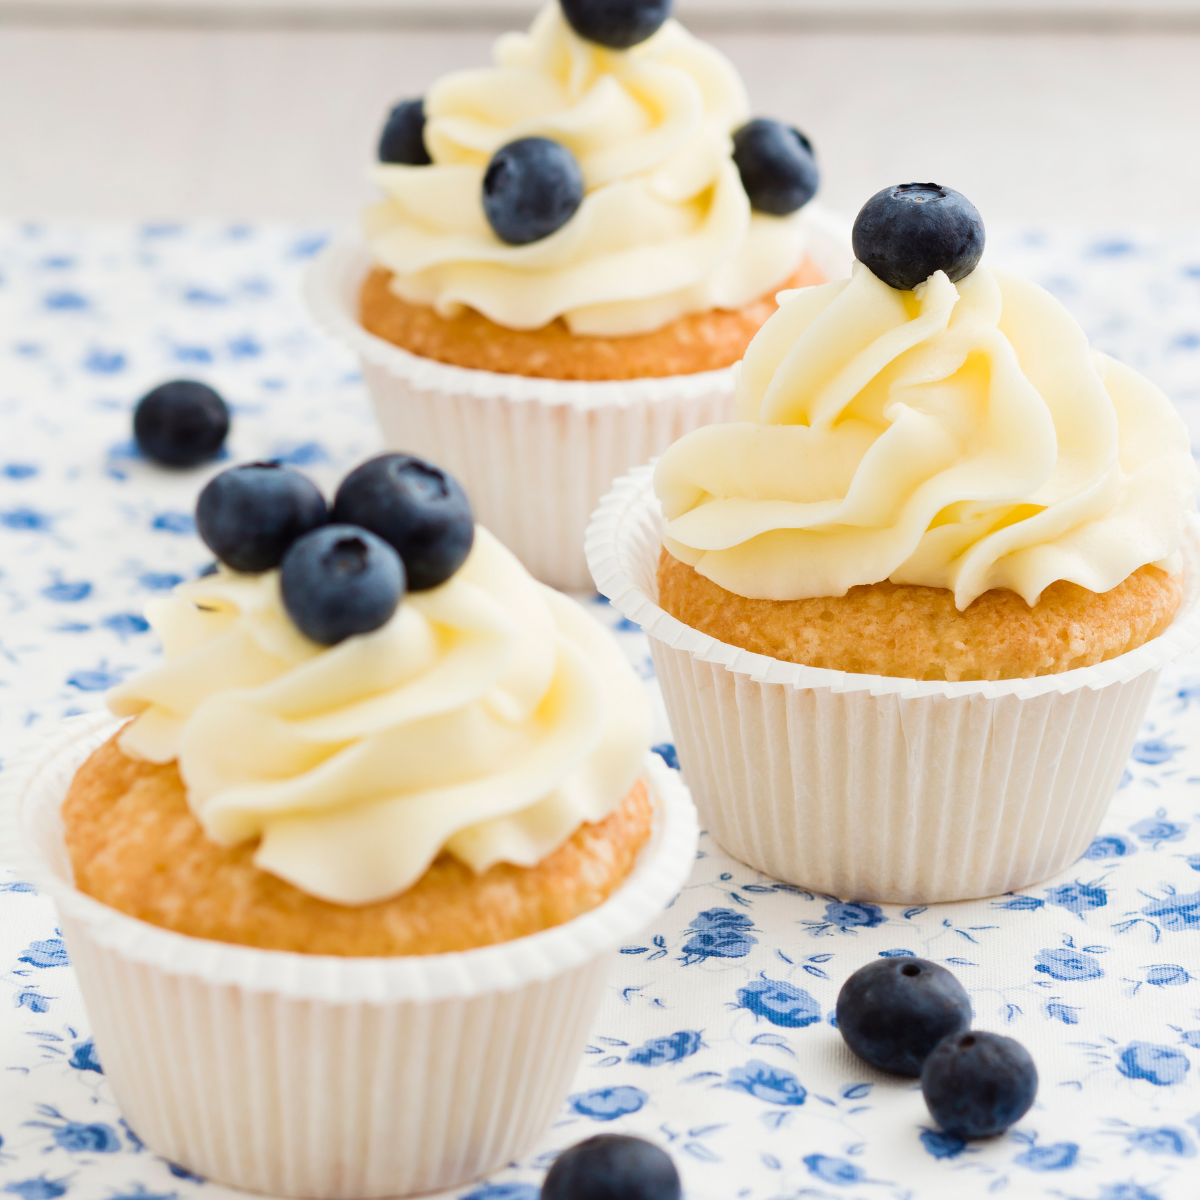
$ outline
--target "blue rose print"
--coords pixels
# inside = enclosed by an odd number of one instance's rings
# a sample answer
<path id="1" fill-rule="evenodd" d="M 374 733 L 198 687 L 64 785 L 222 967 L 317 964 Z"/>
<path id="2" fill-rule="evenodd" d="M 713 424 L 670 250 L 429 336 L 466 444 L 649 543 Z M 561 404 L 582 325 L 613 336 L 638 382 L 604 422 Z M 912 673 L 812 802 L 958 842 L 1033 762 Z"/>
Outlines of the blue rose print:
<path id="1" fill-rule="evenodd" d="M 1141 841 L 1151 844 L 1155 850 L 1163 843 L 1174 843 L 1183 840 L 1189 827 L 1187 823 L 1174 822 L 1167 820 L 1165 810 L 1160 808 L 1154 817 L 1141 820 L 1129 828 Z"/>
<path id="2" fill-rule="evenodd" d="M 69 1186 L 68 1179 L 48 1179 L 43 1175 L 36 1178 L 7 1183 L 3 1188 L 4 1192 L 18 1196 L 23 1200 L 56 1200 L 67 1192 Z"/>
<path id="3" fill-rule="evenodd" d="M 785 981 L 772 980 L 765 976 L 750 982 L 736 993 L 738 1006 L 750 1010 L 758 1017 L 763 1017 L 776 1026 L 788 1028 L 802 1028 L 821 1021 L 821 1007 L 808 992 Z"/>
<path id="4" fill-rule="evenodd" d="M 1047 903 L 1064 908 L 1073 913 L 1080 915 L 1087 911 L 1103 907 L 1107 904 L 1108 898 L 1107 892 L 1101 887 L 1083 884 L 1078 881 L 1046 890 Z"/>
<path id="5" fill-rule="evenodd" d="M 1180 986 L 1190 982 L 1193 977 L 1181 966 L 1173 964 L 1158 964 L 1147 968 L 1146 982 L 1156 987 Z"/>
<path id="6" fill-rule="evenodd" d="M 1037 953 L 1035 971 L 1047 974 L 1056 980 L 1071 981 L 1092 980 L 1103 976 L 1104 972 L 1094 956 L 1072 949 L 1063 947 L 1055 949 L 1045 949 Z"/>
<path id="7" fill-rule="evenodd" d="M 1132 839 L 1118 834 L 1096 836 L 1081 857 L 1093 861 L 1124 858 L 1137 853 L 1138 846 Z"/>
<path id="8" fill-rule="evenodd" d="M 1160 1200 L 1159 1195 L 1132 1182 L 1119 1183 L 1102 1185 L 1097 1200 Z"/>
<path id="9" fill-rule="evenodd" d="M 926 1152 L 937 1159 L 951 1159 L 962 1153 L 965 1149 L 967 1144 L 964 1139 L 944 1131 L 926 1128 L 922 1132 L 919 1139 Z"/>
<path id="10" fill-rule="evenodd" d="M 825 921 L 845 932 L 859 928 L 873 928 L 887 921 L 879 905 L 862 902 L 844 902 L 836 901 L 826 905 Z"/>
<path id="11" fill-rule="evenodd" d="M 689 928 L 695 931 L 682 948 L 684 966 L 713 957 L 736 958 L 745 957 L 758 941 L 747 932 L 754 924 L 748 916 L 730 909 L 717 908 L 701 912 L 690 924 Z"/>
<path id="12" fill-rule="evenodd" d="M 1033 1171 L 1044 1172 L 1067 1170 L 1076 1164 L 1080 1147 L 1076 1143 L 1062 1142 L 1043 1146 L 1032 1145 L 1014 1159 L 1015 1163 Z"/>
<path id="13" fill-rule="evenodd" d="M 73 1052 L 69 1060 L 70 1065 L 80 1071 L 92 1071 L 103 1075 L 103 1070 L 97 1057 L 93 1039 L 89 1038 L 87 1040 L 77 1043 L 73 1047 Z"/>
<path id="14" fill-rule="evenodd" d="M 639 1111 L 647 1101 L 649 1095 L 632 1085 L 597 1089 L 568 1097 L 568 1102 L 575 1112 L 598 1121 L 611 1121 Z"/>
<path id="15" fill-rule="evenodd" d="M 1179 932 L 1193 930 L 1200 930 L 1200 891 L 1188 894 L 1174 894 L 1152 902 L 1141 910 L 1144 915 L 1153 919 L 1164 929 L 1171 932 Z"/>
<path id="16" fill-rule="evenodd" d="M 805 1102 L 807 1092 L 794 1075 L 760 1060 L 751 1060 L 742 1067 L 735 1067 L 729 1071 L 725 1085 L 732 1089 L 740 1089 L 761 1100 L 774 1104 L 786 1106 L 799 1106 Z"/>
<path id="17" fill-rule="evenodd" d="M 1118 1060 L 1118 1072 L 1131 1079 L 1145 1080 L 1156 1086 L 1170 1086 L 1182 1082 L 1190 1067 L 1190 1062 L 1184 1053 L 1171 1047 L 1142 1041 L 1132 1041 L 1121 1053 Z"/>
<path id="18" fill-rule="evenodd" d="M 68 966 L 69 962 L 64 944 L 61 937 L 32 942 L 18 960 L 38 968 L 48 968 Z"/>
<path id="19" fill-rule="evenodd" d="M 1165 1126 L 1136 1129 L 1127 1134 L 1131 1148 L 1139 1150 L 1149 1154 L 1191 1158 L 1196 1156 L 1196 1149 L 1185 1131 L 1172 1127 Z"/>
<path id="20" fill-rule="evenodd" d="M 460 1200 L 537 1200 L 540 1195 L 540 1189 L 532 1185 L 519 1183 L 503 1183 L 501 1184 L 488 1184 L 463 1196 Z"/>
<path id="21" fill-rule="evenodd" d="M 668 1036 L 650 1039 L 629 1054 L 627 1061 L 640 1065 L 652 1067 L 682 1060 L 696 1053 L 701 1045 L 701 1031 L 682 1030 Z"/>
<path id="22" fill-rule="evenodd" d="M 825 1182 L 837 1185 L 849 1185 L 863 1181 L 866 1176 L 863 1170 L 848 1160 L 833 1157 L 822 1154 L 812 1154 L 802 1160 L 810 1173 Z"/>
<path id="23" fill-rule="evenodd" d="M 14 1005 L 19 1008 L 26 1008 L 35 1013 L 41 1014 L 49 1011 L 52 997 L 45 996 L 33 990 L 25 989 L 18 992 L 14 998 Z"/>

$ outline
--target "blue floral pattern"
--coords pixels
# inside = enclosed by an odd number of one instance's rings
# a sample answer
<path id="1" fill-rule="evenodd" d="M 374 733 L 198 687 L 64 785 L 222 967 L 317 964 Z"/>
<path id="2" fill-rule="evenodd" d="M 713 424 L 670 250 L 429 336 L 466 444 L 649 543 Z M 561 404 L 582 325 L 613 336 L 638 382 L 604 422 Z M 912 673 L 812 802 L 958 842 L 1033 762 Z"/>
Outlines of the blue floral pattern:
<path id="1" fill-rule="evenodd" d="M 1200 1145 L 1200 937 L 1200 656 L 1165 672 L 1112 808 L 1081 860 L 1058 877 L 1004 897 L 938 907 L 882 905 L 813 894 L 745 869 L 704 836 L 693 876 L 671 908 L 621 954 L 570 1093 L 550 1130 L 527 1160 L 452 1193 L 454 1200 L 533 1200 L 553 1155 L 594 1132 L 636 1132 L 666 1145 L 681 1168 L 689 1200 L 916 1200 L 1005 1196 L 1036 1200 L 1193 1200 Z M 142 606 L 210 562 L 188 516 L 197 490 L 218 467 L 171 473 L 142 460 L 129 438 L 130 405 L 142 391 L 166 378 L 191 375 L 213 382 L 232 402 L 236 422 L 225 461 L 273 457 L 302 465 L 330 490 L 346 467 L 380 446 L 356 363 L 311 328 L 297 299 L 300 273 L 322 241 L 319 231 L 212 225 L 122 227 L 0 224 L 0 598 L 0 764 L 20 742 L 70 714 L 100 707 L 105 689 L 152 662 L 156 652 Z M 116 1109 L 50 904 L 0 867 L 0 1196 L 29 1200 L 235 1200 L 232 1193 L 147 1150 Z M 833 1021 L 838 986 L 872 957 L 912 955 L 946 963 L 969 989 L 978 1025 L 1021 1038 L 1037 1060 L 1042 1086 L 1035 1108 L 1004 1137 L 970 1144 L 934 1127 L 911 1081 L 878 1076 L 845 1052 Z M 992 260 L 1038 278 L 1079 315 L 1096 344 L 1153 376 L 1200 434 L 1200 240 L 989 231 Z M 613 629 L 651 692 L 656 689 L 644 635 L 597 597 L 579 597 L 586 609 Z M 673 736 L 660 721 L 653 747 L 669 766 L 678 766 Z"/>

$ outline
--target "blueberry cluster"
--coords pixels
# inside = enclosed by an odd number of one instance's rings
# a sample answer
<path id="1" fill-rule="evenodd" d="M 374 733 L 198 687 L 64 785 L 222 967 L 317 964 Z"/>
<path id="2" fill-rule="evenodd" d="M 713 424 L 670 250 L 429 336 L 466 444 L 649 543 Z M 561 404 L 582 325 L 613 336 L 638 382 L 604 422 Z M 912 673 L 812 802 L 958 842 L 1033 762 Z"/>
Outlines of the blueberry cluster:
<path id="1" fill-rule="evenodd" d="M 200 493 L 195 511 L 198 535 L 223 563 L 239 572 L 258 573 L 279 567 L 282 602 L 295 625 L 312 640 L 326 646 L 381 627 L 392 617 L 406 590 L 427 590 L 447 581 L 465 561 L 474 539 L 474 521 L 466 494 L 453 476 L 410 454 L 387 453 L 362 463 L 341 482 L 331 510 L 317 486 L 300 472 L 272 461 L 240 465 L 215 476 Z"/>
<path id="2" fill-rule="evenodd" d="M 523 245 L 542 240 L 559 230 L 572 218 L 584 200 L 585 184 L 579 162 L 568 147 L 548 137 L 524 137 L 500 147 L 492 156 L 482 182 L 482 201 L 485 215 L 496 237 L 510 245 Z M 797 211 L 814 196 L 820 179 L 811 142 L 799 131 L 775 120 L 758 118 L 740 127 L 733 135 L 733 157 L 753 209 L 781 217 Z M 559 0 L 565 18 L 579 37 L 610 49 L 627 50 L 656 33 L 670 15 L 673 0 Z M 378 155 L 380 162 L 416 166 L 432 162 L 424 140 L 425 118 L 424 99 L 408 99 L 397 104 L 390 112 L 379 140 Z"/>
<path id="3" fill-rule="evenodd" d="M 965 1139 L 987 1137 L 1001 1133 L 1027 1113 L 1036 1096 L 1038 1077 L 1033 1059 L 1019 1042 L 996 1034 L 971 1030 L 972 1009 L 966 991 L 952 973 L 930 961 L 913 957 L 878 958 L 847 978 L 836 1004 L 838 1028 L 851 1051 L 879 1070 L 920 1079 L 922 1092 L 932 1117 L 946 1132 Z"/>
<path id="4" fill-rule="evenodd" d="M 971 202 L 959 192 L 933 183 L 909 183 L 883 189 L 870 198 L 858 214 L 852 230 L 852 244 L 856 257 L 884 282 L 898 290 L 911 290 L 939 270 L 944 271 L 952 282 L 958 282 L 975 269 L 984 251 L 985 233 L 982 217 Z"/>

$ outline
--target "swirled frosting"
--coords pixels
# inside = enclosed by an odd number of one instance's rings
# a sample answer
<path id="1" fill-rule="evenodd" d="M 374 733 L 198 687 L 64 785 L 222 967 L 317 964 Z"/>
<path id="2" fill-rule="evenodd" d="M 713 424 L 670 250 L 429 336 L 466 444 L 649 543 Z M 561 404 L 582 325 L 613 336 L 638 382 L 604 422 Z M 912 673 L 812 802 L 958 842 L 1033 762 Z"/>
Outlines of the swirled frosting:
<path id="1" fill-rule="evenodd" d="M 317 897 L 349 906 L 374 902 L 408 889 L 443 850 L 481 872 L 500 861 L 532 866 L 558 847 L 584 822 L 600 821 L 617 806 L 638 776 L 650 733 L 650 716 L 642 688 L 608 633 L 566 598 L 533 581 L 510 553 L 481 527 L 467 562 L 446 585 L 407 596 L 390 623 L 327 649 L 310 642 L 287 620 L 276 571 L 247 576 L 226 570 L 181 586 L 147 611 L 163 640 L 164 663 L 109 694 L 114 713 L 137 716 L 120 734 L 121 749 L 135 757 L 161 763 L 177 760 L 190 805 L 210 839 L 228 846 L 258 837 L 255 864 Z"/>
<path id="2" fill-rule="evenodd" d="M 911 292 L 893 290 L 858 263 L 850 279 L 789 293 L 750 345 L 738 375 L 737 423 L 703 427 L 677 441 L 660 460 L 654 481 L 664 511 L 664 543 L 672 554 L 727 590 L 748 598 L 781 600 L 842 595 L 852 586 L 883 581 L 951 589 L 960 610 L 987 589 L 1008 588 L 1034 605 L 1048 583 L 1066 579 L 1096 592 L 1106 592 L 1147 562 L 1176 572 L 1183 527 L 1198 481 L 1185 427 L 1164 394 L 1133 370 L 1089 348 L 1080 326 L 1052 296 L 1031 282 L 981 267 L 955 285 L 940 271 Z"/>
<path id="3" fill-rule="evenodd" d="M 752 212 L 732 154 L 731 133 L 748 118 L 748 97 L 729 60 L 670 20 L 653 37 L 628 51 L 612 51 L 577 37 L 552 2 L 539 13 L 528 34 L 506 34 L 496 43 L 494 68 L 455 72 L 433 86 L 425 99 L 425 142 L 434 164 L 425 166 L 379 164 L 372 175 L 388 198 L 368 211 L 364 225 L 374 259 L 394 273 L 391 287 L 402 298 L 450 317 L 464 305 L 511 329 L 535 329 L 561 316 L 575 334 L 622 335 L 651 331 L 689 312 L 740 308 L 777 287 L 793 273 L 803 257 L 806 233 L 802 212 L 781 218 Z M 526 136 L 545 136 L 568 146 L 579 160 L 587 189 L 582 205 L 567 225 L 539 242 L 508 246 L 494 235 L 484 215 L 480 189 L 489 158 L 501 145 Z"/>

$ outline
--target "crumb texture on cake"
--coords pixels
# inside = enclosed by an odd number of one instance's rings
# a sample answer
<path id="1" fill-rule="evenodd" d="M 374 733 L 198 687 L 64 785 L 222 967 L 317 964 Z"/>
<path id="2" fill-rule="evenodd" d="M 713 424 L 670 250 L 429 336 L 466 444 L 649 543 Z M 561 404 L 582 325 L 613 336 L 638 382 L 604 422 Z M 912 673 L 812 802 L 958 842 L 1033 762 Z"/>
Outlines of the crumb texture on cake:
<path id="1" fill-rule="evenodd" d="M 365 330 L 415 354 L 460 367 L 533 377 L 582 381 L 620 380 L 690 374 L 727 367 L 741 358 L 755 333 L 776 310 L 775 292 L 824 282 L 824 277 L 807 258 L 794 275 L 769 294 L 735 311 L 715 310 L 684 316 L 653 332 L 616 337 L 574 336 L 561 318 L 538 330 L 513 330 L 500 325 L 469 308 L 452 318 L 440 317 L 431 307 L 407 303 L 390 290 L 391 271 L 373 267 L 360 292 L 360 319 Z"/>
<path id="2" fill-rule="evenodd" d="M 747 599 L 730 593 L 663 550 L 658 569 L 659 605 L 672 616 L 722 642 L 784 661 L 841 671 L 926 680 L 962 681 L 1028 678 L 1093 665 L 1132 650 L 1166 630 L 1182 599 L 1184 578 L 1145 565 L 1107 593 L 1096 593 L 1064 580 L 1050 585 L 1032 609 L 1017 593 L 1002 588 L 987 591 L 959 613 L 951 590 L 886 582 L 850 588 L 845 596 L 781 601 Z"/>
<path id="3" fill-rule="evenodd" d="M 385 901 L 360 907 L 337 906 L 309 895 L 253 865 L 254 842 L 226 849 L 208 840 L 186 802 L 185 791 L 175 764 L 158 765 L 127 758 L 112 739 L 97 750 L 77 772 L 62 809 L 67 845 L 79 890 L 129 915 L 182 934 L 267 949 L 356 957 L 415 955 L 463 950 L 510 940 L 559 925 L 600 905 L 626 877 L 651 830 L 652 808 L 645 784 L 639 781 L 613 813 L 602 822 L 582 826 L 563 846 L 531 869 L 500 863 L 479 876 L 450 855 L 441 855 L 412 889 Z"/>

